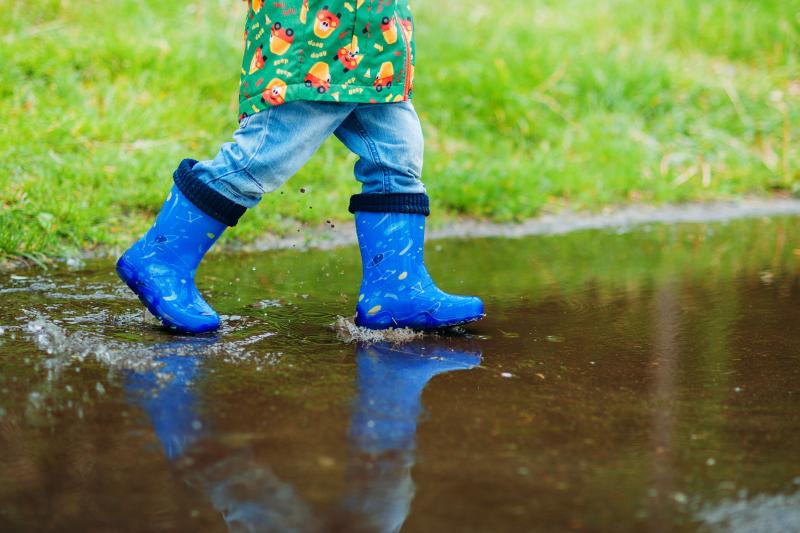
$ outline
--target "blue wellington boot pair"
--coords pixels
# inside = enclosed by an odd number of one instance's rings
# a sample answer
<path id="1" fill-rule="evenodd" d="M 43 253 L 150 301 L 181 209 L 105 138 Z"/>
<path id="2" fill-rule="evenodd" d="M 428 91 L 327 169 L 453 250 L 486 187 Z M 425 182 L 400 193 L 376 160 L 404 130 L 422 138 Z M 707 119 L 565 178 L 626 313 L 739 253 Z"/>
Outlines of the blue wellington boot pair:
<path id="1" fill-rule="evenodd" d="M 424 214 L 355 211 L 356 226 L 363 264 L 363 277 L 357 307 L 356 324 L 372 329 L 407 328 L 426 330 L 450 327 L 476 321 L 484 316 L 483 304 L 480 298 L 450 295 L 440 290 L 429 276 L 423 260 L 425 218 Z M 217 329 L 220 324 L 219 316 L 202 297 L 195 284 L 196 271 L 203 257 L 228 226 L 203 212 L 184 196 L 174 185 L 153 227 L 117 261 L 117 272 L 152 314 L 166 326 L 181 333 L 203 333 Z"/>
<path id="2" fill-rule="evenodd" d="M 478 297 L 449 295 L 437 287 L 426 269 L 423 258 L 424 238 L 426 217 L 422 214 L 388 213 L 355 211 L 356 229 L 363 262 L 363 277 L 357 306 L 356 325 L 372 329 L 405 328 L 428 330 L 456 326 L 479 320 L 484 317 L 484 304 Z"/>
<path id="3" fill-rule="evenodd" d="M 117 271 L 120 276 L 152 314 L 166 326 L 181 333 L 203 333 L 217 329 L 220 324 L 219 316 L 202 297 L 195 284 L 195 273 L 204 255 L 218 239 L 227 226 L 201 211 L 182 194 L 174 185 L 153 227 L 117 261 Z"/>

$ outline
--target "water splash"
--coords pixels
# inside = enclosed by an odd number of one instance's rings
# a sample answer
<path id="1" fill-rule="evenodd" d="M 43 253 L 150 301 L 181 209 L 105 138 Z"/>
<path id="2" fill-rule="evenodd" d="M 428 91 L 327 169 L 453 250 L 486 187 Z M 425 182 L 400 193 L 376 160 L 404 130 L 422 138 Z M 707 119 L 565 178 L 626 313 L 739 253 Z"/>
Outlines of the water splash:
<path id="1" fill-rule="evenodd" d="M 374 343 L 383 342 L 402 343 L 409 342 L 422 337 L 424 333 L 407 328 L 397 329 L 376 330 L 364 328 L 355 324 L 353 318 L 338 317 L 336 321 L 333 325 L 333 328 L 339 338 L 347 343 L 355 343 L 359 342 Z"/>
<path id="2" fill-rule="evenodd" d="M 749 499 L 745 493 L 736 499 L 727 499 L 713 506 L 707 506 L 698 513 L 699 517 L 714 531 L 723 531 L 733 533 L 741 533 L 757 531 L 774 532 L 794 531 L 800 522 L 800 492 L 790 495 L 779 494 L 775 495 L 760 494 Z"/>
<path id="3" fill-rule="evenodd" d="M 256 309 L 261 310 L 269 308 L 280 307 L 283 305 L 280 300 L 275 299 L 269 300 L 271 299 L 264 299 L 266 300 L 261 300 L 251 305 L 252 308 Z"/>
<path id="4" fill-rule="evenodd" d="M 112 369 L 144 371 L 156 369 L 160 365 L 155 359 L 155 352 L 134 344 L 111 340 L 85 331 L 71 333 L 43 315 L 35 313 L 34 318 L 24 326 L 24 331 L 38 348 L 52 357 L 43 362 L 53 378 L 75 361 L 82 362 L 90 356 Z"/>

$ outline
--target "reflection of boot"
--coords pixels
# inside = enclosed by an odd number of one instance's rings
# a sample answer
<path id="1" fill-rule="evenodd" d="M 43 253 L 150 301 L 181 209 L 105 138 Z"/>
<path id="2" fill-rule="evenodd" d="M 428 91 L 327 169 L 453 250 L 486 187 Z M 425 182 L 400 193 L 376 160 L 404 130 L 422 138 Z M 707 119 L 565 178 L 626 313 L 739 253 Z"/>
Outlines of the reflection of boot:
<path id="1" fill-rule="evenodd" d="M 207 431 L 197 415 L 197 399 L 191 387 L 199 372 L 199 359 L 204 348 L 215 343 L 215 338 L 194 337 L 161 345 L 156 348 L 163 356 L 156 359 L 164 364 L 157 372 L 130 373 L 126 385 L 129 400 L 145 410 L 169 460 L 175 463 L 187 484 L 202 492 L 214 508 L 221 513 L 230 531 L 255 532 L 312 532 L 321 531 L 314 518 L 310 507 L 289 485 L 279 479 L 268 466 L 253 461 L 251 449 L 221 447 L 212 439 L 202 440 Z"/>
<path id="2" fill-rule="evenodd" d="M 126 385 L 126 389 L 131 401 L 145 410 L 162 445 L 166 456 L 173 461 L 183 455 L 188 447 L 202 436 L 202 425 L 196 413 L 197 400 L 191 387 L 198 371 L 198 358 L 197 350 L 214 343 L 216 339 L 196 339 L 166 343 L 158 347 L 159 351 L 165 355 L 155 358 L 164 365 L 156 372 L 152 371 L 145 373 L 130 373 Z"/>
<path id="3" fill-rule="evenodd" d="M 204 255 L 216 241 L 227 226 L 201 211 L 180 192 L 174 185 L 153 227 L 117 261 L 117 271 L 119 275 L 154 316 L 166 326 L 185 333 L 200 333 L 217 329 L 220 323 L 219 316 L 202 297 L 195 284 L 195 273 Z"/>
<path id="4" fill-rule="evenodd" d="M 348 518 L 347 531 L 391 532 L 399 531 L 408 515 L 415 491 L 410 471 L 414 464 L 414 448 L 417 423 L 421 410 L 421 395 L 428 382 L 436 375 L 450 371 L 471 369 L 480 364 L 481 356 L 479 352 L 461 351 L 444 346 L 419 342 L 396 347 L 386 343 L 358 346 L 358 395 L 354 405 L 349 432 L 352 453 L 348 470 L 348 494 L 342 504 Z"/>
<path id="5" fill-rule="evenodd" d="M 355 211 L 356 228 L 363 262 L 363 278 L 357 308 L 356 323 L 360 326 L 375 329 L 384 329 L 392 327 L 407 327 L 417 329 L 433 329 L 453 326 L 478 320 L 484 316 L 483 304 L 480 298 L 450 295 L 440 290 L 431 278 L 423 262 L 425 215 L 419 214 L 363 212 Z"/>
<path id="6" fill-rule="evenodd" d="M 428 382 L 436 375 L 450 371 L 471 369 L 480 364 L 480 353 L 456 350 L 440 344 L 416 342 L 402 345 L 383 343 L 358 346 L 358 381 L 359 393 L 351 421 L 350 438 L 359 450 L 370 453 L 377 453 L 387 450 L 407 449 L 413 447 L 417 421 L 421 408 L 421 394 Z"/>

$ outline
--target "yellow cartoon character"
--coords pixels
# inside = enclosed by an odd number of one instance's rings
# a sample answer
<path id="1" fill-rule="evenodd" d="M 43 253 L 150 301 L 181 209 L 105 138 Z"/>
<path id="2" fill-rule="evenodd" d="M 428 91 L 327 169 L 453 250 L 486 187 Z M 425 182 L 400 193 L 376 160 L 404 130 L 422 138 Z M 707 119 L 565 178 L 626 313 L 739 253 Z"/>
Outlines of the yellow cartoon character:
<path id="1" fill-rule="evenodd" d="M 252 9 L 256 14 L 260 12 L 264 5 L 264 0 L 251 0 L 251 5 Z"/>
<path id="2" fill-rule="evenodd" d="M 323 62 L 319 62 L 311 67 L 304 80 L 305 86 L 309 88 L 313 87 L 316 88 L 318 93 L 323 94 L 327 92 L 330 88 L 331 79 L 329 65 Z"/>
<path id="3" fill-rule="evenodd" d="M 353 36 L 353 39 L 350 45 L 340 48 L 335 57 L 335 60 L 341 62 L 344 68 L 345 73 L 355 69 L 359 64 L 363 57 L 360 53 L 357 36 Z"/>
<path id="4" fill-rule="evenodd" d="M 384 62 L 381 66 L 380 70 L 376 77 L 374 84 L 376 91 L 381 92 L 385 88 L 391 88 L 394 75 L 394 68 L 392 62 Z"/>
<path id="5" fill-rule="evenodd" d="M 397 43 L 398 34 L 396 21 L 394 17 L 383 17 L 381 23 L 381 31 L 385 40 L 387 44 L 391 45 Z"/>
<path id="6" fill-rule="evenodd" d="M 308 0 L 303 0 L 303 2 L 300 13 L 300 22 L 305 25 L 307 22 L 307 17 L 309 9 L 308 4 Z"/>
<path id="7" fill-rule="evenodd" d="M 324 7 L 317 13 L 314 28 L 314 32 L 316 36 L 323 39 L 327 39 L 339 26 L 341 21 L 341 14 L 334 14 L 333 12 L 329 11 L 327 6 Z"/>
<path id="8" fill-rule="evenodd" d="M 283 80 L 276 78 L 271 80 L 263 92 L 261 99 L 262 103 L 269 103 L 275 106 L 285 103 L 285 98 L 287 90 L 287 85 Z"/>
<path id="9" fill-rule="evenodd" d="M 294 30 L 290 28 L 283 28 L 280 22 L 275 22 L 272 27 L 270 39 L 270 50 L 273 54 L 282 55 L 288 50 L 294 41 Z"/>

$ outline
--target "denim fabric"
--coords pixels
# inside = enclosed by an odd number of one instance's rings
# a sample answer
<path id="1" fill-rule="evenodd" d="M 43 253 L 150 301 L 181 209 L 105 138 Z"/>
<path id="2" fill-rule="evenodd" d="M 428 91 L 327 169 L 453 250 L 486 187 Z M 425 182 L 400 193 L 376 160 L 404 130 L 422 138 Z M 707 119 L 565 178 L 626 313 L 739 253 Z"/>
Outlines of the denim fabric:
<path id="1" fill-rule="evenodd" d="M 191 171 L 195 178 L 230 200 L 247 208 L 255 206 L 264 194 L 274 191 L 299 170 L 318 149 L 326 138 L 333 134 L 348 148 L 359 157 L 354 169 L 356 180 L 362 182 L 362 194 L 423 194 L 426 190 L 420 179 L 423 160 L 423 137 L 418 117 L 411 102 L 384 104 L 332 103 L 305 101 L 292 101 L 244 118 L 234 136 L 234 142 L 224 144 L 214 160 L 198 162 Z"/>

